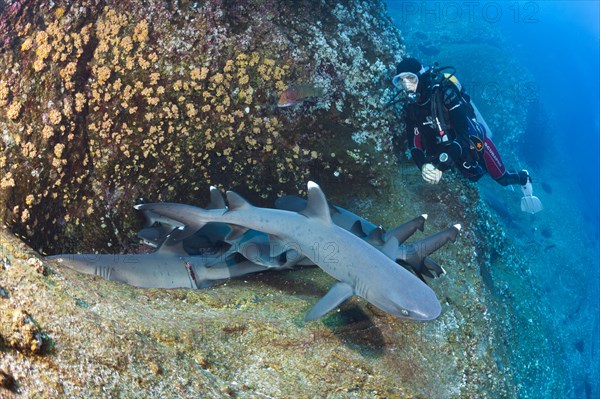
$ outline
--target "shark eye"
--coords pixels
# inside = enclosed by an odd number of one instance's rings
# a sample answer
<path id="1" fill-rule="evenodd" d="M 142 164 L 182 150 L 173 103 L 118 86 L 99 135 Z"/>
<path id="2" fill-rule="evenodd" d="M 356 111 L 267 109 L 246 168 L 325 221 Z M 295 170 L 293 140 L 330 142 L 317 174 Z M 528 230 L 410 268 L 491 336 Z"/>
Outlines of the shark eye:
<path id="1" fill-rule="evenodd" d="M 401 314 L 406 317 L 408 317 L 410 313 L 409 312 L 409 311 L 405 309 L 401 309 Z"/>

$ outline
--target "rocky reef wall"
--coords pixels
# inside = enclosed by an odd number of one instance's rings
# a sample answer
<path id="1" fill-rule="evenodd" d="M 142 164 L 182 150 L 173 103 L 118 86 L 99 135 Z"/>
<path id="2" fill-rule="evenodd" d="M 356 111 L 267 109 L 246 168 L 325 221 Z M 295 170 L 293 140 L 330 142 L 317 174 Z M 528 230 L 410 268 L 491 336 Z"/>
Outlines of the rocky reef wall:
<path id="1" fill-rule="evenodd" d="M 510 243 L 479 202 L 477 189 L 448 172 L 438 187 L 424 186 L 414 165 L 398 164 L 392 149 L 392 133 L 398 129 L 396 114 L 383 106 L 391 97 L 389 78 L 404 49 L 401 38 L 380 1 L 207 0 L 203 1 L 7 1 L 0 4 L 0 213 L 8 228 L 0 227 L 0 313 L 1 319 L 0 396 L 5 397 L 177 398 L 181 397 L 490 398 L 519 396 L 510 359 L 512 323 L 525 323 L 540 336 L 544 326 L 528 311 L 516 317 L 513 308 L 496 299 L 495 291 L 509 292 L 501 278 L 486 272 L 494 258 L 508 276 L 523 263 L 510 255 Z M 27 245 L 45 252 L 129 251 L 139 222 L 131 207 L 139 196 L 151 201 L 179 201 L 205 205 L 209 183 L 238 191 L 257 204 L 270 205 L 278 193 L 302 193 L 308 177 L 319 181 L 331 200 L 389 228 L 421 213 L 428 213 L 427 232 L 461 221 L 464 230 L 458 241 L 434 256 L 449 272 L 430 283 L 443 305 L 442 317 L 431 323 L 407 322 L 387 315 L 356 297 L 317 323 L 304 323 L 303 317 L 333 281 L 318 268 L 250 276 L 202 290 L 142 290 L 81 275 L 44 260 Z M 277 95 L 295 82 L 324 88 L 324 95 L 288 109 L 276 108 Z M 493 251 L 487 240 L 501 243 L 505 250 Z"/>
<path id="2" fill-rule="evenodd" d="M 396 119 L 382 108 L 391 69 L 403 52 L 401 40 L 380 2 L 356 1 L 100 1 L 82 2 L 41 0 L 5 2 L 1 13 L 0 96 L 0 210 L 2 218 L 35 249 L 49 253 L 73 251 L 116 251 L 132 249 L 128 234 L 139 221 L 131 208 L 136 199 L 202 203 L 210 184 L 237 190 L 258 203 L 272 202 L 279 192 L 300 192 L 309 178 L 320 181 L 334 191 L 353 185 L 385 186 L 387 179 L 382 167 L 393 162 L 389 136 Z M 324 95 L 286 110 L 275 107 L 279 93 L 296 83 L 313 85 L 324 90 Z"/>

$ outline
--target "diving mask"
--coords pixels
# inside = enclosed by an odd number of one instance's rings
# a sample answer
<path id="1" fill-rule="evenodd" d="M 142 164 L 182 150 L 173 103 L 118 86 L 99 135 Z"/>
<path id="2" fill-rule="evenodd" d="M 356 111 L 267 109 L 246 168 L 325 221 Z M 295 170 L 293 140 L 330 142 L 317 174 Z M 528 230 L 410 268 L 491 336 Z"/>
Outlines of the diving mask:
<path id="1" fill-rule="evenodd" d="M 394 86 L 398 89 L 402 89 L 410 93 L 414 93 L 416 92 L 419 79 L 418 80 L 418 75 L 410 72 L 403 72 L 393 77 L 392 82 Z"/>

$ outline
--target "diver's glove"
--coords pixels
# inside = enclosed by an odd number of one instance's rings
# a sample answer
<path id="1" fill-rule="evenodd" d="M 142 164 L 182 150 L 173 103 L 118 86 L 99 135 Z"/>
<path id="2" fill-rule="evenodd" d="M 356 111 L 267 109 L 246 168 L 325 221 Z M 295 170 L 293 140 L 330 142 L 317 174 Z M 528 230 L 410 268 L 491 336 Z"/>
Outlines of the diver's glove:
<path id="1" fill-rule="evenodd" d="M 421 167 L 422 175 L 423 179 L 428 183 L 433 184 L 438 184 L 442 176 L 442 172 L 433 165 L 430 163 L 426 163 Z"/>

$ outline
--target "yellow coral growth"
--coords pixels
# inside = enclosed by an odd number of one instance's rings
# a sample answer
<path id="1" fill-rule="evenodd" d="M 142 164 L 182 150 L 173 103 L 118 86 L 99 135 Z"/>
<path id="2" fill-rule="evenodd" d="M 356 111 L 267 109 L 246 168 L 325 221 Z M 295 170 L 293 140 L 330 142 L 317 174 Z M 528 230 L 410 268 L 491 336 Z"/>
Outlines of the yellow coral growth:
<path id="1" fill-rule="evenodd" d="M 7 101 L 10 91 L 9 87 L 2 81 L 0 81 L 0 107 L 7 105 Z"/>
<path id="2" fill-rule="evenodd" d="M 8 172 L 0 182 L 0 188 L 6 188 L 15 187 L 15 181 L 13 177 L 12 172 Z"/>
<path id="3" fill-rule="evenodd" d="M 156 72 L 157 73 L 151 73 L 150 76 L 150 83 L 151 85 L 155 85 L 157 84 L 159 79 L 160 79 L 160 74 Z"/>
<path id="4" fill-rule="evenodd" d="M 44 59 L 38 59 L 34 62 L 33 67 L 36 72 L 37 72 L 41 71 L 45 66 L 46 65 L 43 60 Z"/>
<path id="5" fill-rule="evenodd" d="M 21 107 L 22 109 L 22 104 L 19 102 L 14 101 L 16 102 L 11 103 L 6 112 L 6 116 L 10 119 L 12 120 L 16 120 L 20 115 Z"/>
<path id="6" fill-rule="evenodd" d="M 202 80 L 206 79 L 207 75 L 208 75 L 209 69 L 205 67 L 201 67 L 203 68 L 195 68 L 190 72 L 190 76 L 192 80 Z"/>
<path id="7" fill-rule="evenodd" d="M 28 142 L 22 147 L 21 151 L 24 156 L 29 158 L 33 158 L 37 155 L 37 151 L 35 146 L 32 142 Z"/>
<path id="8" fill-rule="evenodd" d="M 57 125 L 61 122 L 62 118 L 62 115 L 60 111 L 56 109 L 52 109 L 49 113 L 49 118 L 52 125 Z"/>
<path id="9" fill-rule="evenodd" d="M 74 62 L 70 62 L 64 68 L 60 70 L 60 75 L 62 78 L 65 84 L 65 88 L 70 89 L 74 88 L 74 83 L 72 82 L 72 78 L 76 71 L 76 63 Z"/>
<path id="10" fill-rule="evenodd" d="M 61 143 L 57 143 L 54 148 L 54 154 L 56 158 L 60 159 L 62 155 L 65 145 Z"/>
<path id="11" fill-rule="evenodd" d="M 33 45 L 33 40 L 29 37 L 22 43 L 21 47 L 21 51 L 27 51 L 31 49 Z"/>
<path id="12" fill-rule="evenodd" d="M 111 71 L 109 67 L 105 66 L 101 66 L 103 67 L 96 68 L 96 72 L 97 80 L 99 85 L 103 85 L 109 79 L 111 75 Z"/>
<path id="13" fill-rule="evenodd" d="M 126 36 L 122 38 L 120 42 L 120 46 L 126 53 L 130 52 L 133 48 L 133 42 L 130 36 Z"/>
<path id="14" fill-rule="evenodd" d="M 150 66 L 151 65 L 149 61 L 141 57 L 140 57 L 138 61 L 138 65 L 144 70 L 147 70 Z"/>
<path id="15" fill-rule="evenodd" d="M 42 138 L 45 140 L 47 140 L 53 136 L 54 132 L 52 127 L 48 125 L 46 125 L 42 130 Z"/>
<path id="16" fill-rule="evenodd" d="M 82 112 L 86 102 L 86 100 L 83 94 L 81 93 L 77 93 L 75 96 L 75 110 L 78 112 Z"/>
<path id="17" fill-rule="evenodd" d="M 224 75 L 222 73 L 218 73 L 214 75 L 213 75 L 211 79 L 214 82 L 218 84 L 223 83 L 224 79 Z"/>
<path id="18" fill-rule="evenodd" d="M 238 82 L 240 86 L 241 85 L 245 85 L 248 84 L 249 80 L 249 76 L 248 75 L 244 75 L 240 77 Z"/>
<path id="19" fill-rule="evenodd" d="M 146 42 L 148 39 L 148 22 L 145 20 L 143 20 L 138 23 L 134 29 L 134 33 L 132 38 L 134 41 L 141 42 Z"/>

